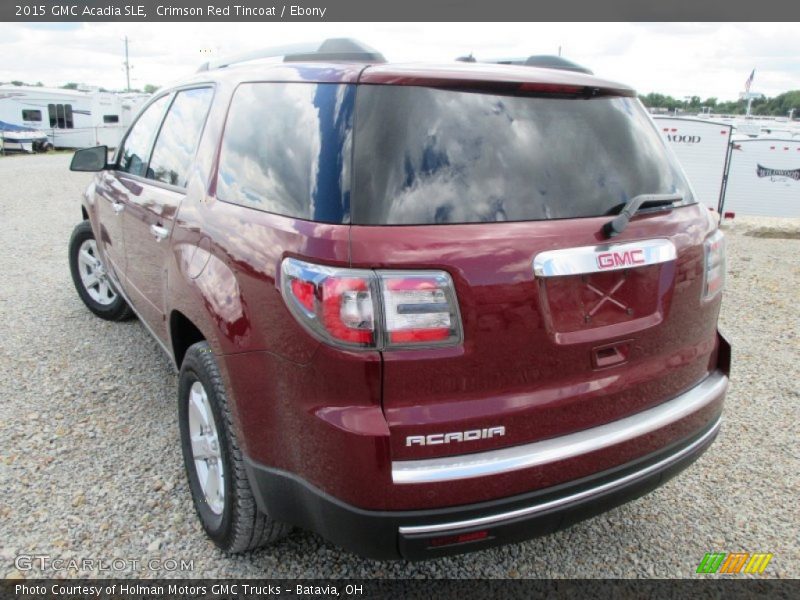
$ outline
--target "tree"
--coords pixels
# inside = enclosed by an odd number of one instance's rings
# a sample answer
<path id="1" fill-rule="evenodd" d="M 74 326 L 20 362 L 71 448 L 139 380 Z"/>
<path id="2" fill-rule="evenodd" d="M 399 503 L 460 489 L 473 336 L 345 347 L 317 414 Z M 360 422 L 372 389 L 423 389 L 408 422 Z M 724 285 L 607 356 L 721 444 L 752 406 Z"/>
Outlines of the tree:
<path id="1" fill-rule="evenodd" d="M 73 82 L 70 82 L 60 87 L 63 89 L 76 90 L 78 89 L 78 84 Z"/>
<path id="2" fill-rule="evenodd" d="M 157 86 L 150 84 L 146 84 L 144 87 L 144 93 L 151 94 L 155 93 L 159 88 L 159 86 Z"/>
<path id="3" fill-rule="evenodd" d="M 664 108 L 670 111 L 678 109 L 685 109 L 691 111 L 699 111 L 702 106 L 708 106 L 713 108 L 714 112 L 722 114 L 745 114 L 747 109 L 747 102 L 743 100 L 721 101 L 713 97 L 702 102 L 698 96 L 691 96 L 688 101 L 679 100 L 667 95 L 655 93 L 650 93 L 639 97 L 643 104 L 649 108 Z M 755 115 L 782 116 L 787 116 L 790 110 L 794 108 L 796 115 L 800 116 L 800 90 L 793 90 L 771 98 L 762 97 L 754 99 L 751 106 L 751 113 Z"/>

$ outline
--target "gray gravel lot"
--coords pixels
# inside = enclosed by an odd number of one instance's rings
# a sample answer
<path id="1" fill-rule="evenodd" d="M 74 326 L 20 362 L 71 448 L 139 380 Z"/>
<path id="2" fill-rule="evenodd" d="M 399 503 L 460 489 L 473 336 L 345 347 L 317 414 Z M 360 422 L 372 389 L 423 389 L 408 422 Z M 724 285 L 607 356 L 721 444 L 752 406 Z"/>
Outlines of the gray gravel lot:
<path id="1" fill-rule="evenodd" d="M 729 276 L 721 327 L 734 346 L 734 369 L 723 429 L 713 449 L 678 478 L 646 497 L 549 537 L 480 553 L 424 563 L 380 562 L 360 559 L 309 533 L 297 532 L 275 546 L 244 557 L 225 557 L 204 535 L 195 516 L 183 472 L 176 417 L 176 378 L 165 356 L 138 321 L 108 323 L 92 316 L 75 294 L 66 259 L 68 237 L 80 217 L 79 197 L 90 176 L 68 172 L 69 155 L 0 157 L 0 385 L 4 393 L 0 406 L 0 576 L 44 576 L 41 571 L 18 572 L 13 559 L 20 554 L 45 554 L 55 558 L 193 559 L 192 572 L 128 571 L 138 576 L 266 577 L 690 577 L 706 551 L 775 553 L 766 576 L 800 577 L 800 452 L 797 441 L 800 430 L 800 239 L 752 238 L 750 226 L 739 222 L 729 230 Z M 800 231 L 799 223 L 782 223 L 788 231 Z M 88 571 L 83 575 L 110 576 L 111 572 Z"/>

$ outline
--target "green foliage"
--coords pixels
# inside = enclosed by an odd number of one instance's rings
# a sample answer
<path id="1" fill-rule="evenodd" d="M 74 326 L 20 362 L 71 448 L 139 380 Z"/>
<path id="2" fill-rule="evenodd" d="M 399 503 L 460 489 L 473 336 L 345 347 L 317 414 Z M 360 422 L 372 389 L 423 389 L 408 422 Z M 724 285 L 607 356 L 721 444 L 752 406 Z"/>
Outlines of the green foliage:
<path id="1" fill-rule="evenodd" d="M 78 90 L 78 83 L 75 83 L 71 82 L 66 84 L 60 87 L 63 89 L 74 90 Z"/>
<path id="2" fill-rule="evenodd" d="M 159 86 L 157 86 L 150 84 L 146 84 L 144 87 L 144 93 L 146 93 L 151 94 L 156 92 L 159 88 Z"/>
<path id="3" fill-rule="evenodd" d="M 716 98 L 709 98 L 703 101 L 697 96 L 678 99 L 671 96 L 655 93 L 650 93 L 639 97 L 647 108 L 664 108 L 673 113 L 677 109 L 691 113 L 700 113 L 706 106 L 716 113 L 729 114 L 745 114 L 747 106 L 746 100 L 720 101 Z M 773 98 L 761 98 L 752 100 L 751 113 L 755 115 L 782 116 L 787 116 L 790 110 L 794 108 L 796 117 L 800 117 L 800 90 L 793 90 L 779 95 Z"/>

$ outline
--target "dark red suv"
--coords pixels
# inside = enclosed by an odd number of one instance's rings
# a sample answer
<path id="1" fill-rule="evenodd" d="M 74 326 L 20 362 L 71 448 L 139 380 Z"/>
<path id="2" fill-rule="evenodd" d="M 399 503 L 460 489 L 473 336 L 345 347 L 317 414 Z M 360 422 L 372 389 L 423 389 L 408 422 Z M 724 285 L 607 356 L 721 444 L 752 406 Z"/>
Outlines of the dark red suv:
<path id="1" fill-rule="evenodd" d="M 728 380 L 730 347 L 717 331 L 725 262 L 723 237 L 706 207 L 696 202 L 691 187 L 630 88 L 573 71 L 487 64 L 400 65 L 383 63 L 379 54 L 342 40 L 326 42 L 319 50 L 276 59 L 213 65 L 172 88 L 159 91 L 142 111 L 109 164 L 105 147 L 76 152 L 72 169 L 99 172 L 83 198 L 83 217 L 70 242 L 70 264 L 78 293 L 91 311 L 110 321 L 137 315 L 179 368 L 179 416 L 186 469 L 197 512 L 209 536 L 226 551 L 246 551 L 276 539 L 294 525 L 309 529 L 353 551 L 370 557 L 418 559 L 474 550 L 548 533 L 650 491 L 699 457 L 716 436 Z"/>

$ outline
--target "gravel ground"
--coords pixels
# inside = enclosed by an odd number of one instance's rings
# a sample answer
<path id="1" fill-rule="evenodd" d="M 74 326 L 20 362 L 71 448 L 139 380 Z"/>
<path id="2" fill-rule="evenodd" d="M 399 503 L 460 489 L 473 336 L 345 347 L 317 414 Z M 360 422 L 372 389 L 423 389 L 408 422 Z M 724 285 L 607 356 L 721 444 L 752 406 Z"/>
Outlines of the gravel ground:
<path id="1" fill-rule="evenodd" d="M 776 227 L 800 232 L 798 222 L 748 224 L 740 219 L 729 230 L 729 276 L 721 327 L 735 347 L 732 391 L 728 395 L 724 427 L 714 447 L 686 472 L 649 496 L 549 537 L 470 555 L 422 563 L 367 561 L 342 551 L 312 534 L 297 532 L 276 546 L 242 557 L 226 557 L 206 539 L 194 514 L 183 472 L 176 417 L 176 378 L 164 355 L 139 322 L 108 323 L 94 317 L 81 305 L 70 279 L 66 258 L 67 240 L 80 215 L 79 196 L 90 177 L 68 172 L 69 155 L 0 157 L 0 334 L 2 357 L 0 384 L 5 391 L 0 411 L 0 576 L 43 576 L 41 571 L 18 572 L 13 558 L 21 554 L 46 554 L 54 558 L 193 559 L 193 569 L 182 576 L 205 577 L 690 577 L 706 551 L 774 552 L 765 576 L 800 577 L 799 449 L 800 417 L 800 323 L 797 299 L 800 288 L 800 240 L 751 237 L 753 229 Z M 139 576 L 167 576 L 180 574 L 164 570 L 135 572 Z M 95 570 L 81 574 L 108 576 Z"/>

